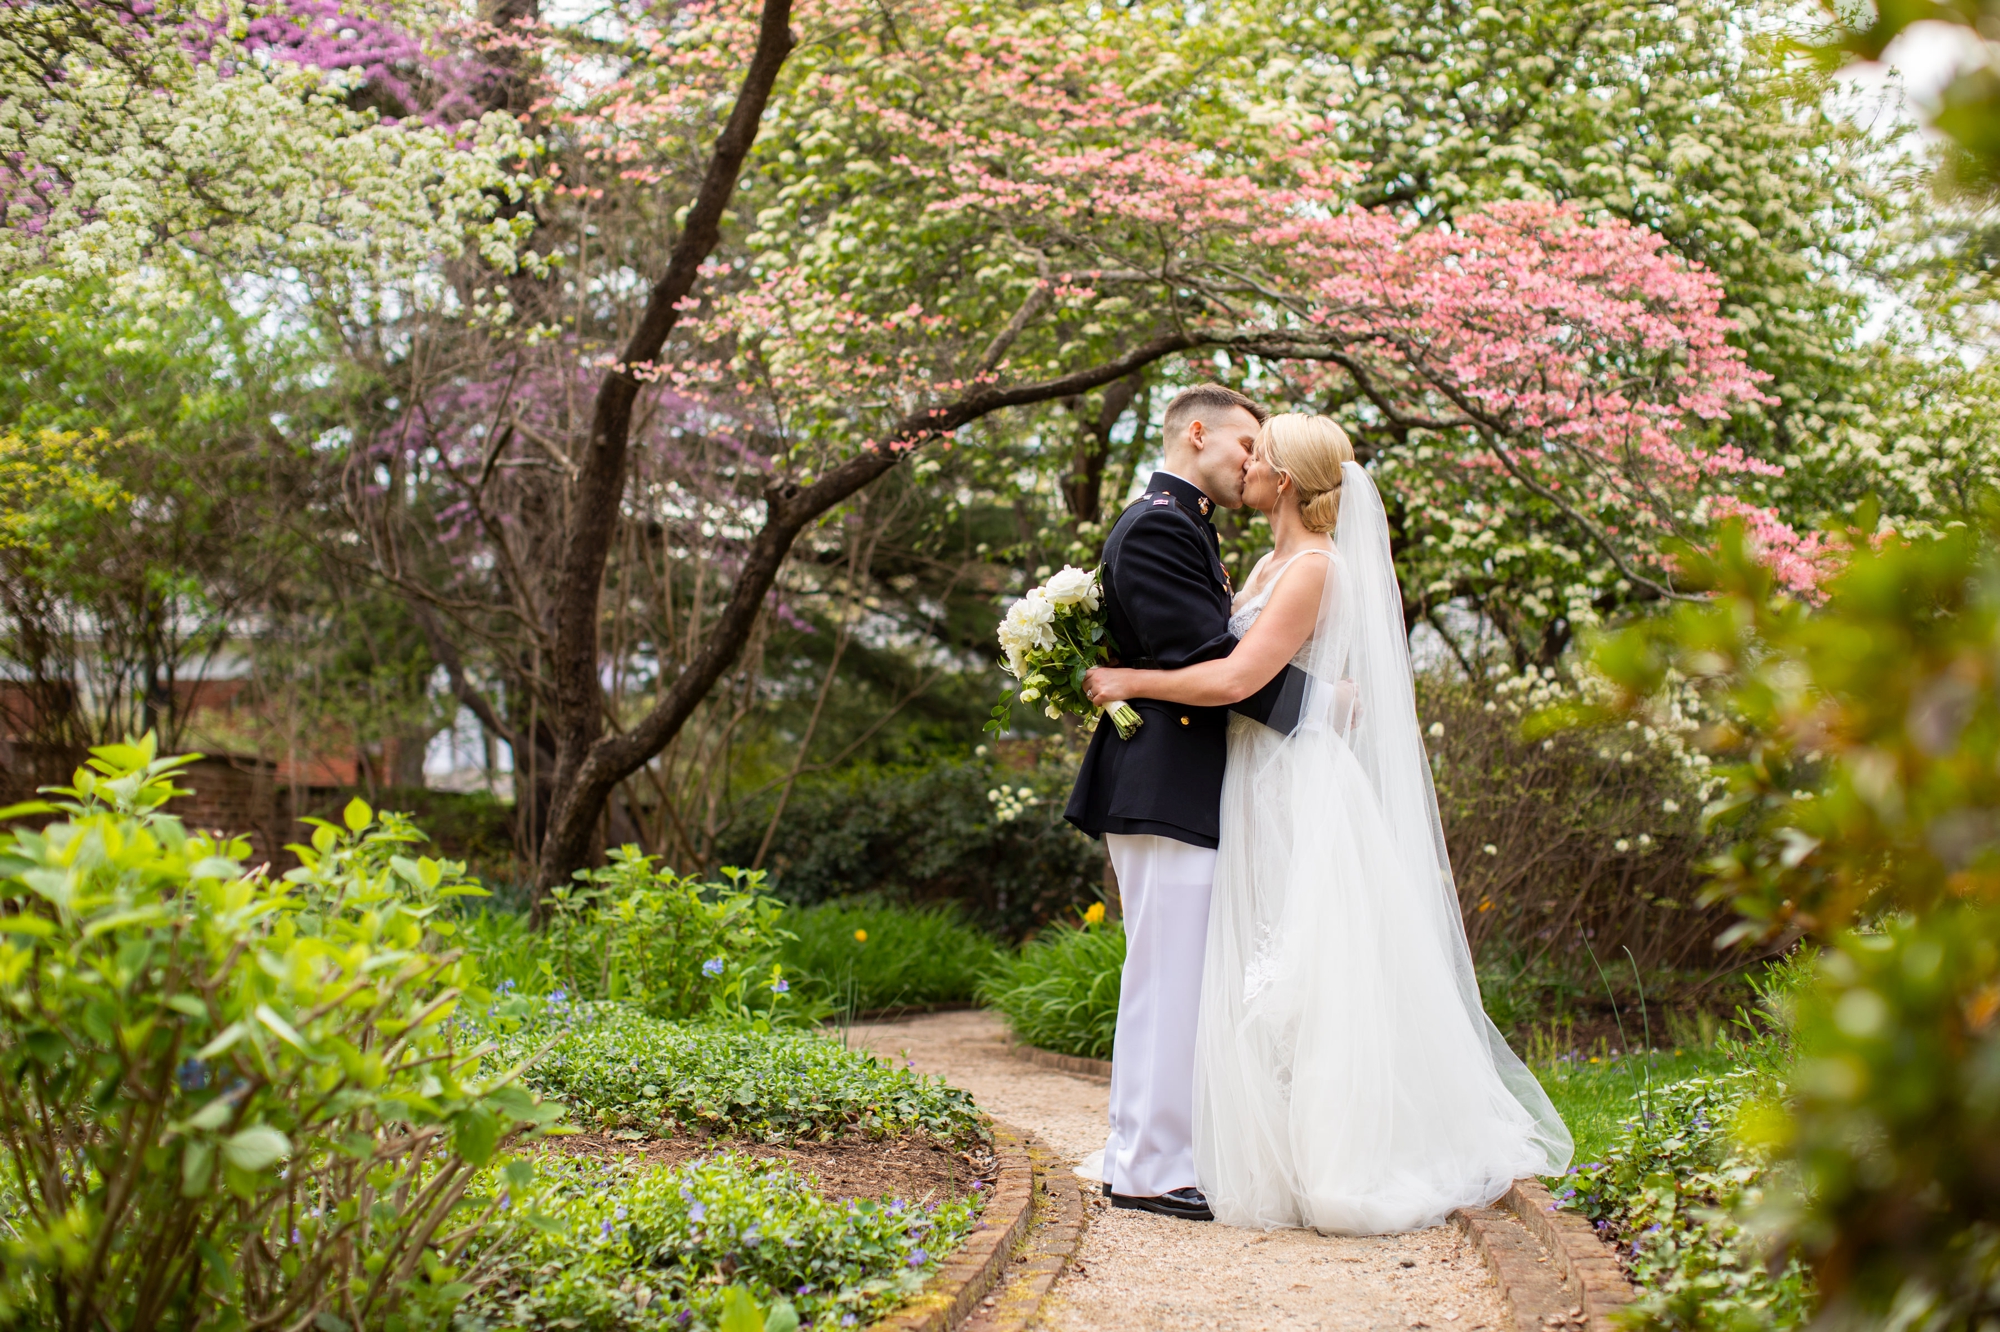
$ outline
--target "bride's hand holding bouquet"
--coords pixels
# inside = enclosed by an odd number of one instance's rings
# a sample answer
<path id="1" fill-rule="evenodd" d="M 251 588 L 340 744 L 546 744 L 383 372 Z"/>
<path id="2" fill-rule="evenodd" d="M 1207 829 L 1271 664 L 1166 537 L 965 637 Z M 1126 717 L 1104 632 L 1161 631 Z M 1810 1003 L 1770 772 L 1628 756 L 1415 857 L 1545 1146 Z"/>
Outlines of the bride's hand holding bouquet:
<path id="1" fill-rule="evenodd" d="M 1095 720 L 1101 713 L 1085 693 L 1086 672 L 1110 659 L 1114 647 L 1108 633 L 1098 572 L 1066 566 L 1042 585 L 1032 589 L 1009 609 L 997 632 L 1006 660 L 1005 669 L 1020 682 L 1019 692 L 1003 696 L 985 729 L 998 734 L 1008 727 L 1013 703 L 1039 704 L 1052 721 L 1065 713 Z M 1121 701 L 1105 709 L 1122 738 L 1129 738 L 1142 722 L 1137 712 Z"/>

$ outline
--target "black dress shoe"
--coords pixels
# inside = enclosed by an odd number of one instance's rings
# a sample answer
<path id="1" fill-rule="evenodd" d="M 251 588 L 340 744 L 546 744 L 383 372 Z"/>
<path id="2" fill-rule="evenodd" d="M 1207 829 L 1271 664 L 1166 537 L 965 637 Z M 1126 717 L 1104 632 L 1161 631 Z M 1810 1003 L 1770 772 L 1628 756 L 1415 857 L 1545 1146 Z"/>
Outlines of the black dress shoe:
<path id="1" fill-rule="evenodd" d="M 1189 1186 L 1154 1197 L 1137 1197 L 1109 1193 L 1113 1207 L 1152 1212 L 1157 1214 L 1195 1221 L 1213 1221 L 1213 1214 L 1205 1198 L 1197 1188 Z"/>

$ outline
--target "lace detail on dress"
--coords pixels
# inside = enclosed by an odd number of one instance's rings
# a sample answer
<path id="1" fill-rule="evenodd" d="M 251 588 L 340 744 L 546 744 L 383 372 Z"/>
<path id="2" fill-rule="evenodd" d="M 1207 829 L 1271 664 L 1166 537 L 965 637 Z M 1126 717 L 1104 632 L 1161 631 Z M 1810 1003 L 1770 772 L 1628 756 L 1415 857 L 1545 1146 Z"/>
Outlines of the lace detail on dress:
<path id="1" fill-rule="evenodd" d="M 1309 547 L 1293 556 L 1269 574 L 1262 589 L 1229 617 L 1230 632 L 1239 640 L 1246 635 L 1269 601 L 1285 571 L 1293 562 L 1305 555 L 1315 553 L 1331 556 L 1333 551 L 1328 548 Z M 1310 635 L 1292 659 L 1292 663 L 1304 667 L 1309 656 L 1313 640 Z"/>

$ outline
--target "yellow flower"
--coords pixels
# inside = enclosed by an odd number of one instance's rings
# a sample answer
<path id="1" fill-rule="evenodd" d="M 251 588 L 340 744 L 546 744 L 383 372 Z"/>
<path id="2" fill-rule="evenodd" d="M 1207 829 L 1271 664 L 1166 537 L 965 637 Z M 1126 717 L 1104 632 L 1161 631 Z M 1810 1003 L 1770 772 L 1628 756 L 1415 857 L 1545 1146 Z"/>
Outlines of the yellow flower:
<path id="1" fill-rule="evenodd" d="M 1083 920 L 1088 924 L 1100 924 L 1106 917 L 1106 908 L 1104 903 L 1100 901 L 1090 905 L 1083 914 Z"/>
<path id="2" fill-rule="evenodd" d="M 866 943 L 868 935 L 866 929 L 857 929 L 854 933 L 854 937 L 857 943 Z"/>

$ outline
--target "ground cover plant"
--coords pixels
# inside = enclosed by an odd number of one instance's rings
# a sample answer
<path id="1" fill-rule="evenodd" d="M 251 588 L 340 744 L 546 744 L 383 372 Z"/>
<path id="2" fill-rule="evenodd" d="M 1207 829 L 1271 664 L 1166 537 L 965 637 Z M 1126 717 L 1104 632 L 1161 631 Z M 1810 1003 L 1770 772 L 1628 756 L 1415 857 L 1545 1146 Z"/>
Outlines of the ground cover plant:
<path id="1" fill-rule="evenodd" d="M 1121 922 L 1106 920 L 1102 903 L 1093 906 L 1078 925 L 1055 924 L 1000 963 L 980 989 L 983 1000 L 1005 1016 L 1014 1035 L 1021 1042 L 1060 1053 L 1109 1060 L 1115 1031 L 1126 939 Z"/>
<path id="2" fill-rule="evenodd" d="M 787 911 L 778 924 L 790 935 L 778 952 L 787 974 L 817 989 L 841 1011 L 852 1013 L 964 1003 L 974 1000 L 981 977 L 1000 961 L 1000 950 L 991 937 L 966 922 L 960 912 L 948 906 L 908 906 L 874 899 L 831 903 Z"/>
<path id="3" fill-rule="evenodd" d="M 524 1075 L 525 1084 L 563 1102 L 581 1123 L 653 1129 L 666 1136 L 685 1131 L 780 1140 L 805 1137 L 828 1139 L 852 1132 L 875 1137 L 918 1130 L 948 1141 L 966 1142 L 983 1137 L 979 1113 L 967 1093 L 846 1046 L 832 1035 L 811 1030 L 761 1030 L 746 1024 L 668 1022 L 616 1003 L 536 1000 L 519 1029 L 498 1039 L 492 1058 L 497 1067 L 539 1051 Z"/>
<path id="4" fill-rule="evenodd" d="M 453 866 L 407 854 L 418 837 L 403 821 L 352 802 L 342 827 L 320 824 L 296 869 L 280 879 L 246 866 L 243 842 L 189 832 L 165 810 L 181 760 L 159 759 L 151 739 L 99 749 L 56 802 L 16 808 L 9 815 L 55 814 L 56 822 L 0 837 L 0 1141 L 12 1170 L 0 1192 L 0 1314 L 22 1325 L 80 1329 L 110 1326 L 439 1326 L 506 1254 L 510 1190 L 526 1205 L 532 1170 L 500 1157 L 510 1143 L 561 1114 L 518 1084 L 518 1069 L 494 1062 L 452 1013 L 487 1000 L 440 907 L 455 895 L 479 892 Z"/>
<path id="5" fill-rule="evenodd" d="M 642 1329 L 731 1328 L 745 1296 L 765 1313 L 764 1332 L 785 1332 L 799 1325 L 833 1328 L 872 1322 L 918 1288 L 976 1222 L 979 1195 L 961 1199 L 888 1199 L 829 1203 L 786 1166 L 723 1153 L 676 1169 L 636 1169 L 580 1160 L 544 1164 L 555 1184 L 546 1224 L 504 1276 L 478 1298 L 471 1311 L 494 1326 Z"/>
<path id="6" fill-rule="evenodd" d="M 1754 1065 L 1649 1087 L 1627 1104 L 1632 1110 L 1611 1142 L 1591 1151 L 1556 1187 L 1557 1201 L 1593 1222 L 1601 1238 L 1613 1246 L 1641 1292 L 1629 1316 L 1638 1327 L 1736 1332 L 1794 1328 L 1810 1320 L 1813 1309 L 1813 1283 L 1796 1255 L 1771 1256 L 1767 1238 L 1746 1223 L 1774 1183 L 1770 1151 L 1745 1145 L 1739 1127 L 1782 1091 L 1772 1071 Z"/>

